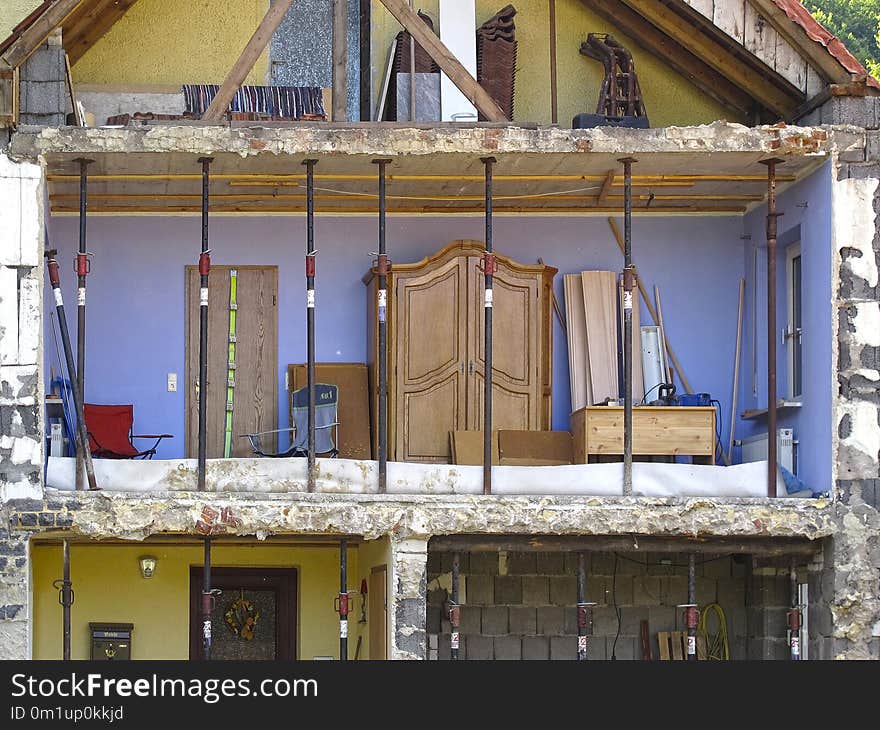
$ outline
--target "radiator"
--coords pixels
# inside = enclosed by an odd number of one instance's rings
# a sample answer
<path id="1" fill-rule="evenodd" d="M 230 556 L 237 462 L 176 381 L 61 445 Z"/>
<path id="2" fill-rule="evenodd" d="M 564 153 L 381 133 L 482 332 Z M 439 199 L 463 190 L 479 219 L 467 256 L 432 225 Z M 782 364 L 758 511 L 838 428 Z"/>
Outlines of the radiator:
<path id="1" fill-rule="evenodd" d="M 796 475 L 796 442 L 791 428 L 779 428 L 777 432 L 777 463 Z M 767 434 L 741 440 L 742 452 L 742 462 L 744 463 L 767 460 L 768 456 L 768 438 Z"/>

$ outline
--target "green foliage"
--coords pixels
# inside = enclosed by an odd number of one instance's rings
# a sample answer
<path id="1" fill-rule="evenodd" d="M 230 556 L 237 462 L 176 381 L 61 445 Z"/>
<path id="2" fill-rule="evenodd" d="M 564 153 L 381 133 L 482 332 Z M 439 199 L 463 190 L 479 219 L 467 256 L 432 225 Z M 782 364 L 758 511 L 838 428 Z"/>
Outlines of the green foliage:
<path id="1" fill-rule="evenodd" d="M 839 38 L 847 47 L 866 67 L 871 74 L 877 77 L 880 70 L 880 0 L 806 0 L 804 4 L 814 17 Z"/>

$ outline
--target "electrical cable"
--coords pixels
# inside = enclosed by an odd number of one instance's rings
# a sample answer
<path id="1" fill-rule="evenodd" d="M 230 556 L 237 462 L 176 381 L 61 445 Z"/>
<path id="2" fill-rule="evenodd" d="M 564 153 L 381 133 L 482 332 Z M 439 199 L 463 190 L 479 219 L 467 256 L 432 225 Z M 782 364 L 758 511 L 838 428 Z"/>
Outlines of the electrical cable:
<path id="1" fill-rule="evenodd" d="M 716 465 L 718 461 L 718 451 L 721 450 L 722 460 L 723 462 L 723 448 L 721 444 L 721 435 L 719 425 L 721 423 L 722 413 L 722 406 L 720 401 L 716 399 L 711 399 L 710 404 L 716 407 L 718 416 L 715 420 L 716 446 L 716 453 L 714 456 Z"/>
<path id="2" fill-rule="evenodd" d="M 624 554 L 613 553 L 614 555 L 622 560 L 627 560 L 641 566 L 664 567 L 677 567 L 688 568 L 688 563 L 674 563 L 670 562 L 664 563 L 658 563 L 644 562 L 631 558 Z M 708 558 L 704 560 L 695 561 L 695 565 L 702 565 L 720 560 L 736 557 L 734 553 L 716 556 L 712 558 Z"/>
<path id="3" fill-rule="evenodd" d="M 712 603 L 702 609 L 698 626 L 698 634 L 704 638 L 706 642 L 707 660 L 729 660 L 730 658 L 726 619 L 723 609 L 718 603 Z M 710 635 L 708 628 L 708 618 L 710 611 L 714 613 L 717 626 Z"/>
<path id="4" fill-rule="evenodd" d="M 641 401 L 641 404 L 646 404 L 648 396 L 655 390 L 667 384 L 660 382 L 662 383 L 658 383 L 646 392 Z"/>

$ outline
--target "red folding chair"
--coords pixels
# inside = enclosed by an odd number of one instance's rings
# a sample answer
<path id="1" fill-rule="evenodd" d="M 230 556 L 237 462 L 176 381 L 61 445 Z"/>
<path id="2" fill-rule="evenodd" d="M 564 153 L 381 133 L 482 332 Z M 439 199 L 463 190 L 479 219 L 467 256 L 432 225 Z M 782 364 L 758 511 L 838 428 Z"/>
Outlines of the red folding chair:
<path id="1" fill-rule="evenodd" d="M 100 405 L 85 403 L 83 409 L 84 418 L 89 437 L 89 445 L 92 455 L 97 458 L 122 459 L 152 459 L 160 442 L 165 438 L 173 438 L 171 434 L 136 435 L 132 434 L 133 418 L 133 405 Z M 155 439 L 155 443 L 149 449 L 139 450 L 132 443 L 133 438 Z"/>

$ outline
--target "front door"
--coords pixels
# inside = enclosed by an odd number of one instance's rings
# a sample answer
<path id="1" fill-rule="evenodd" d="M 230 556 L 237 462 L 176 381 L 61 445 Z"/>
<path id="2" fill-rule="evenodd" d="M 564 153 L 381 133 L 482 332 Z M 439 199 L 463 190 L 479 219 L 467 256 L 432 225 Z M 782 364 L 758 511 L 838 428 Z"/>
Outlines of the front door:
<path id="1" fill-rule="evenodd" d="M 297 658 L 296 647 L 297 587 L 296 568 L 211 568 L 212 587 L 222 591 L 215 599 L 212 621 L 212 660 L 291 660 Z M 190 571 L 190 659 L 201 659 L 203 639 L 201 605 L 201 595 L 203 587 L 203 568 L 193 566 Z"/>
<path id="2" fill-rule="evenodd" d="M 206 439 L 208 458 L 223 458 L 228 429 L 230 433 L 231 457 L 253 456 L 248 442 L 241 434 L 277 429 L 277 387 L 278 377 L 277 354 L 277 266 L 211 266 L 208 311 L 208 389 Z M 200 281 L 197 267 L 187 266 L 187 455 L 192 458 L 197 455 L 198 441 Z M 236 279 L 234 327 L 230 322 L 232 271 Z M 274 435 L 263 437 L 262 446 L 274 451 L 276 442 Z M 232 422 L 227 424 L 227 402 L 232 399 Z M 230 337 L 234 337 L 234 360 L 230 369 Z"/>
<path id="3" fill-rule="evenodd" d="M 387 598 L 386 594 L 387 580 L 387 572 L 386 565 L 372 567 L 368 591 L 370 632 L 369 637 L 369 652 L 371 660 L 387 660 Z"/>

